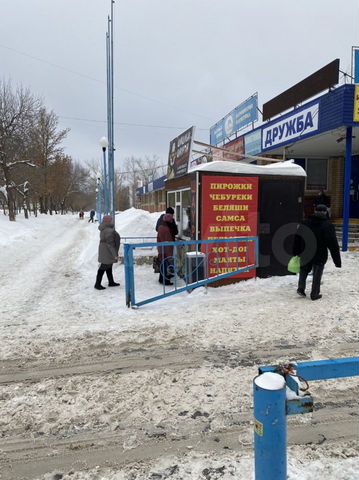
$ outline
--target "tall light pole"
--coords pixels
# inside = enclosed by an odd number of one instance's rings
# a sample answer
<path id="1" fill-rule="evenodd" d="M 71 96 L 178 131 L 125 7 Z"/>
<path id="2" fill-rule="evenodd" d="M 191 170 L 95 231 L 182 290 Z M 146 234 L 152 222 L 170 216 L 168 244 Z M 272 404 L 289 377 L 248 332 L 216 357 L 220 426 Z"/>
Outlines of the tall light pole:
<path id="1" fill-rule="evenodd" d="M 115 202 L 116 204 L 114 165 L 114 89 L 114 81 L 113 58 L 113 27 L 114 23 L 113 8 L 115 1 L 111 0 L 111 13 L 107 21 L 106 44 L 106 54 L 107 76 L 107 111 L 108 133 L 109 144 L 108 157 L 109 188 L 109 197 L 110 201 L 109 205 L 109 209 L 115 224 Z"/>
<path id="2" fill-rule="evenodd" d="M 108 199 L 108 184 L 107 167 L 106 150 L 109 144 L 107 139 L 106 137 L 102 137 L 99 142 L 103 152 L 104 177 L 104 188 L 103 186 L 104 194 L 104 213 L 106 216 L 109 212 Z"/>
<path id="3" fill-rule="evenodd" d="M 101 182 L 100 173 L 98 170 L 97 177 L 96 197 L 96 201 L 97 215 L 98 223 L 101 224 L 102 218 L 102 201 Z"/>

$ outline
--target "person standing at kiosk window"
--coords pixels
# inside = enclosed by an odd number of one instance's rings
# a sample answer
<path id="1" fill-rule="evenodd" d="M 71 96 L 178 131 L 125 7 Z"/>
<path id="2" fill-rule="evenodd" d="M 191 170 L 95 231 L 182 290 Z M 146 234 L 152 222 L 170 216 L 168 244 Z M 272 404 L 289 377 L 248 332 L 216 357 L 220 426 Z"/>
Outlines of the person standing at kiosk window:
<path id="1" fill-rule="evenodd" d="M 170 214 L 172 216 L 172 220 L 170 223 L 170 228 L 172 237 L 171 241 L 175 241 L 175 238 L 178 234 L 178 228 L 173 216 L 174 214 L 174 210 L 172 207 L 168 207 L 165 213 L 161 214 L 161 215 L 158 219 L 156 225 L 156 232 L 160 231 L 159 230 L 160 224 L 161 226 L 164 222 L 164 218 L 166 214 Z"/>
<path id="2" fill-rule="evenodd" d="M 168 270 L 172 260 L 173 254 L 173 246 L 169 245 L 165 246 L 158 245 L 158 255 L 160 263 L 159 283 L 166 285 L 173 285 L 169 278 L 173 276 Z M 175 239 L 173 233 L 173 215 L 169 213 L 165 213 L 163 217 L 162 223 L 158 226 L 157 243 L 166 242 L 173 242 Z"/>
<path id="3" fill-rule="evenodd" d="M 328 211 L 326 205 L 320 204 L 315 207 L 315 213 L 298 226 L 293 245 L 293 255 L 300 256 L 300 272 L 297 292 L 300 296 L 305 297 L 306 280 L 309 273 L 313 268 L 313 276 L 311 294 L 311 300 L 317 300 L 323 297 L 320 292 L 320 286 L 324 268 L 328 258 L 328 248 L 334 263 L 337 268 L 341 268 L 341 259 L 339 247 L 334 226 L 327 218 Z"/>

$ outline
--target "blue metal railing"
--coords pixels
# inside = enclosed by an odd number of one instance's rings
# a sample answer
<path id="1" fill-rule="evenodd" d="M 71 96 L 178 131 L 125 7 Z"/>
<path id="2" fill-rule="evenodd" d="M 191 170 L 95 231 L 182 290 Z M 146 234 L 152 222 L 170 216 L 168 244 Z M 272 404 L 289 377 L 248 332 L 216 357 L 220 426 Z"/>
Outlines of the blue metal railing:
<path id="1" fill-rule="evenodd" d="M 208 240 L 167 242 L 155 243 L 156 242 L 130 243 L 124 243 L 124 254 L 126 294 L 126 305 L 136 307 L 170 296 L 202 286 L 240 275 L 255 270 L 258 265 L 258 237 L 237 237 L 232 238 Z M 134 252 L 138 249 L 147 249 L 154 248 L 158 249 L 163 260 L 160 266 L 163 282 L 160 288 L 160 293 L 157 292 L 153 295 L 143 299 L 137 302 L 136 295 Z"/>
<path id="2" fill-rule="evenodd" d="M 145 243 L 152 242 L 156 242 L 157 237 L 155 236 L 127 236 L 125 237 L 121 236 L 121 246 L 120 248 L 124 246 L 126 244 L 141 244 L 141 248 L 143 248 L 143 244 Z M 155 247 L 147 247 L 146 250 L 150 250 Z"/>
<path id="3" fill-rule="evenodd" d="M 255 460 L 255 480 L 287 480 L 287 426 L 286 415 L 309 413 L 313 411 L 313 399 L 307 391 L 304 396 L 300 384 L 309 380 L 323 380 L 359 376 L 359 357 L 306 362 L 284 366 L 268 366 L 259 368 L 259 374 L 253 381 L 254 407 L 254 438 Z M 288 386 L 292 394 L 287 398 L 286 392 Z"/>

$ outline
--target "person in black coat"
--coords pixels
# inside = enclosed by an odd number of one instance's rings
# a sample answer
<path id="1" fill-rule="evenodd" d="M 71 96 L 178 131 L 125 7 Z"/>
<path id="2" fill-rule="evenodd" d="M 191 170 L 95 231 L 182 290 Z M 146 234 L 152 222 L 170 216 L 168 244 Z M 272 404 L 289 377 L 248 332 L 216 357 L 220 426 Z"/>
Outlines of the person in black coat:
<path id="1" fill-rule="evenodd" d="M 315 207 L 314 214 L 298 226 L 297 232 L 294 239 L 293 250 L 293 255 L 300 256 L 300 265 L 301 263 L 297 293 L 301 296 L 305 297 L 306 279 L 311 270 L 313 270 L 313 277 L 311 293 L 311 299 L 316 300 L 321 298 L 320 289 L 320 285 L 325 263 L 328 261 L 328 248 L 334 263 L 337 268 L 341 268 L 341 259 L 339 247 L 334 226 L 330 222 L 327 217 L 328 211 L 326 205 L 320 204 Z"/>
<path id="2" fill-rule="evenodd" d="M 156 224 L 156 232 L 159 232 L 159 227 L 164 224 L 165 224 L 164 219 L 165 215 L 169 214 L 173 216 L 174 214 L 174 210 L 171 206 L 166 209 L 166 212 L 159 217 Z M 178 234 L 178 228 L 176 223 L 173 217 L 172 216 L 172 220 L 169 225 L 170 231 L 171 231 L 172 239 L 171 241 L 175 241 L 175 238 Z"/>
<path id="3" fill-rule="evenodd" d="M 88 223 L 90 222 L 94 223 L 95 212 L 96 214 L 95 210 L 91 210 L 90 213 L 90 219 L 89 217 Z"/>

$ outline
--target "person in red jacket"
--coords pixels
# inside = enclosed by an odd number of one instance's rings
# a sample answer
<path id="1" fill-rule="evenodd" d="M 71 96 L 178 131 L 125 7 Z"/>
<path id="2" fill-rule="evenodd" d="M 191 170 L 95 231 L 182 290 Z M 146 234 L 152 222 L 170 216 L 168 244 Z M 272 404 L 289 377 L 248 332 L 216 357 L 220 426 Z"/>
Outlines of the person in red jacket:
<path id="1" fill-rule="evenodd" d="M 158 246 L 158 254 L 160 262 L 160 266 L 159 283 L 167 285 L 173 285 L 169 278 L 172 276 L 168 271 L 168 268 L 171 264 L 172 259 L 173 255 L 173 246 Z M 175 241 L 175 239 L 172 231 L 173 219 L 173 215 L 167 212 L 163 217 L 162 223 L 158 226 L 157 242 L 171 242 Z"/>

